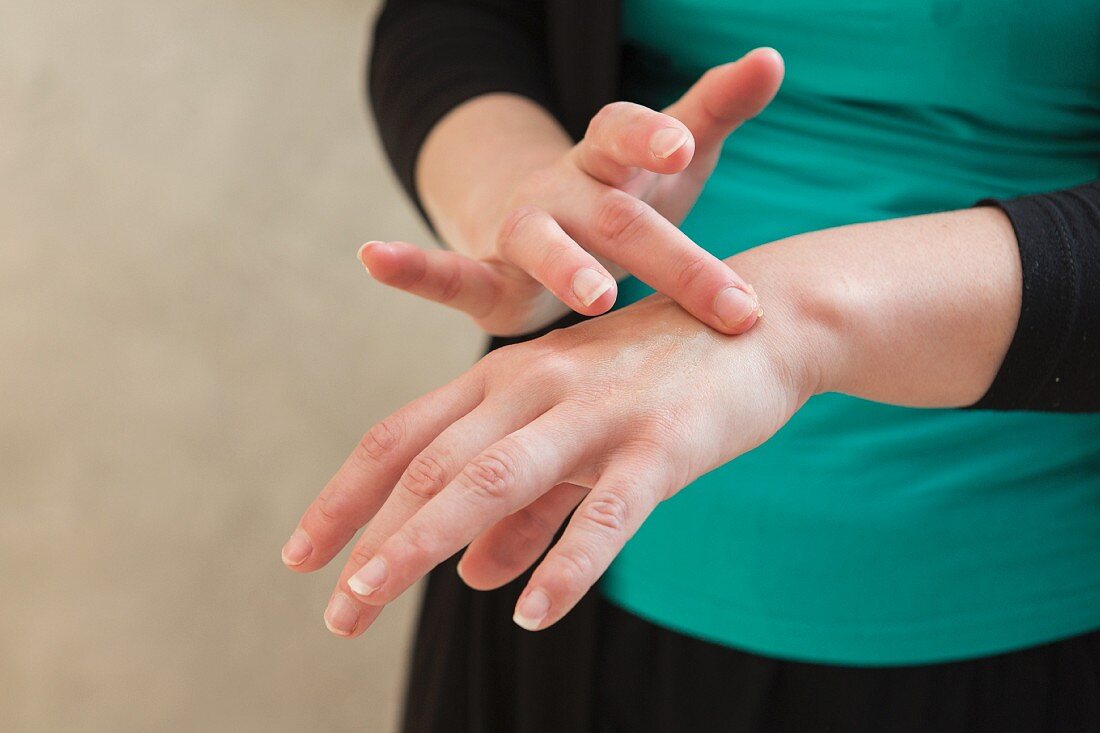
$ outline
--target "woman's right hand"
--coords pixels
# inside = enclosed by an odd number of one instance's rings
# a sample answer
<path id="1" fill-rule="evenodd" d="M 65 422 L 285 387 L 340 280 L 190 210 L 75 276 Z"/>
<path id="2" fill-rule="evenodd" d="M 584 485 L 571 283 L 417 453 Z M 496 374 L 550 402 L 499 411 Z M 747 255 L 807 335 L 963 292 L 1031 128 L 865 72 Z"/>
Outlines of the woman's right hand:
<path id="1" fill-rule="evenodd" d="M 592 119 L 585 137 L 556 162 L 527 176 L 495 212 L 487 212 L 492 242 L 478 244 L 476 257 L 449 251 L 426 251 L 405 242 L 369 242 L 359 250 L 364 267 L 380 282 L 467 312 L 485 331 L 504 336 L 533 331 L 559 318 L 568 308 L 589 316 L 608 311 L 616 300 L 616 278 L 630 273 L 673 299 L 699 320 L 723 333 L 738 334 L 754 326 L 759 308 L 753 288 L 725 264 L 693 242 L 678 229 L 716 165 L 725 139 L 740 123 L 758 114 L 775 96 L 783 76 L 782 58 L 772 49 L 756 49 L 738 61 L 709 69 L 682 98 L 661 113 L 626 101 L 608 104 Z"/>
<path id="2" fill-rule="evenodd" d="M 714 333 L 665 297 L 653 296 L 609 315 L 493 352 L 457 380 L 405 406 L 372 428 L 306 512 L 282 552 L 285 564 L 303 573 L 324 567 L 365 523 L 368 527 L 353 547 L 324 617 L 332 633 L 349 638 L 362 633 L 386 606 L 439 563 L 468 546 L 459 567 L 463 580 L 476 590 L 498 588 L 537 564 L 516 609 L 516 623 L 534 632 L 560 620 L 590 588 L 653 509 L 698 476 L 766 441 L 816 389 L 817 359 L 829 349 L 816 346 L 817 325 L 791 311 L 798 294 L 779 291 L 773 319 L 741 339 Z M 567 528 L 555 544 L 555 533 L 563 523 Z"/>

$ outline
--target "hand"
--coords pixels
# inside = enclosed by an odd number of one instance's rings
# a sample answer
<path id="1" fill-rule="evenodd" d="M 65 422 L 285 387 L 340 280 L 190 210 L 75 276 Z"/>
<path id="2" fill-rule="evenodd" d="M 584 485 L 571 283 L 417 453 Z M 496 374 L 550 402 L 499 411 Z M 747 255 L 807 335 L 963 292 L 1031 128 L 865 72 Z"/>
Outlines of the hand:
<path id="1" fill-rule="evenodd" d="M 615 303 L 617 278 L 629 272 L 669 296 L 704 323 L 723 333 L 742 333 L 756 323 L 756 294 L 736 273 L 677 229 L 718 162 L 724 140 L 740 123 L 758 114 L 775 96 L 783 75 L 782 59 L 773 49 L 757 49 L 738 61 L 710 69 L 681 99 L 661 113 L 626 101 L 607 105 L 594 117 L 583 140 L 554 163 L 527 176 L 503 201 L 498 211 L 476 213 L 487 225 L 471 236 L 478 241 L 465 248 L 474 256 L 445 251 L 424 251 L 408 243 L 368 242 L 360 251 L 360 260 L 378 281 L 467 312 L 487 332 L 503 335 L 530 332 L 557 319 L 569 308 L 586 315 L 604 314 Z"/>
<path id="2" fill-rule="evenodd" d="M 515 621 L 526 629 L 542 629 L 562 618 L 594 583 L 653 508 L 695 478 L 762 443 L 779 429 L 816 388 L 809 358 L 816 350 L 781 304 L 796 297 L 771 290 L 777 311 L 751 333 L 734 339 L 705 327 L 664 296 L 653 296 L 618 312 L 491 353 L 457 380 L 414 401 L 374 426 L 306 512 L 284 550 L 284 562 L 298 571 L 313 571 L 327 564 L 369 519 L 370 523 L 349 557 L 324 618 L 332 632 L 351 637 L 365 631 L 382 608 L 443 560 L 469 545 L 459 567 L 463 579 L 475 589 L 497 588 L 520 575 L 546 550 L 558 528 L 576 508 L 563 536 L 537 567 L 517 606 Z"/>
<path id="3" fill-rule="evenodd" d="M 371 429 L 303 517 L 283 551 L 284 563 L 300 571 L 323 568 L 369 519 L 370 523 L 342 573 L 325 618 L 332 630 L 351 637 L 367 629 L 382 607 L 437 563 L 471 542 L 459 569 L 473 588 L 500 587 L 536 561 L 575 506 L 567 531 L 536 570 L 517 608 L 517 620 L 527 627 L 544 628 L 561 618 L 601 573 L 656 504 L 699 475 L 765 441 L 812 393 L 833 392 L 908 407 L 958 407 L 972 404 L 988 390 L 1004 360 L 1019 321 L 1022 287 L 1019 247 L 1010 220 L 992 206 L 860 224 L 803 234 L 737 255 L 737 268 L 758 279 L 769 306 L 768 318 L 743 337 L 731 338 L 710 330 L 662 296 L 654 296 L 615 313 L 492 353 L 454 382 L 409 404 Z M 366 562 L 380 558 L 385 579 L 368 577 Z"/>

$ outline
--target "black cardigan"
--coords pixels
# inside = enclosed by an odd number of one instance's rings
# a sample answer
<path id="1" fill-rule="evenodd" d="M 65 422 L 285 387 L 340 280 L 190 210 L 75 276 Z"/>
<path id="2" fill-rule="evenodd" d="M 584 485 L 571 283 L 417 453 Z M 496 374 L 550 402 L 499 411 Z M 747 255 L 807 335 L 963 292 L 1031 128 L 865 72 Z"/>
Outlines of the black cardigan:
<path id="1" fill-rule="evenodd" d="M 531 98 L 549 110 L 575 139 L 580 139 L 590 119 L 601 106 L 618 98 L 621 49 L 618 0 L 388 0 L 376 24 L 369 73 L 369 92 L 383 145 L 402 185 L 424 215 L 414 183 L 416 156 L 431 127 L 452 108 L 476 95 L 492 92 L 512 92 Z M 1018 240 L 1023 268 L 1023 299 L 1020 319 L 1010 348 L 989 392 L 973 407 L 983 409 L 1100 412 L 1100 180 L 1068 190 L 979 203 L 1000 207 L 1011 220 Z"/>

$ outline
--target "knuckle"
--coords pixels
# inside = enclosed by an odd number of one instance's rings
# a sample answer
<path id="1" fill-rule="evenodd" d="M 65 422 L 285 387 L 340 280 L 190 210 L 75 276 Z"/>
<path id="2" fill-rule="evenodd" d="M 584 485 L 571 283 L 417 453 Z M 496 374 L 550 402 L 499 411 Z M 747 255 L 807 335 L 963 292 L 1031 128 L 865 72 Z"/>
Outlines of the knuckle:
<path id="1" fill-rule="evenodd" d="M 358 443 L 355 454 L 360 461 L 369 465 L 381 462 L 397 446 L 401 439 L 402 431 L 399 420 L 392 416 L 374 424 Z"/>
<path id="2" fill-rule="evenodd" d="M 582 516 L 584 520 L 594 527 L 616 535 L 624 533 L 627 529 L 630 518 L 630 502 L 625 491 L 610 488 L 602 491 L 598 497 L 586 503 Z"/>
<path id="3" fill-rule="evenodd" d="M 683 290 L 689 289 L 698 283 L 701 278 L 705 276 L 712 262 L 707 256 L 700 254 L 690 254 L 677 264 L 675 275 L 675 281 L 678 287 Z"/>
<path id="4" fill-rule="evenodd" d="M 508 372 L 511 363 L 522 354 L 525 343 L 518 343 L 503 346 L 488 352 L 477 362 L 475 368 L 482 373 L 482 379 L 488 380 L 502 372 Z"/>
<path id="5" fill-rule="evenodd" d="M 691 452 L 691 432 L 686 429 L 678 428 L 679 420 L 674 417 L 649 417 L 638 420 L 632 435 L 623 450 L 622 455 L 637 464 L 638 468 L 650 472 L 664 473 L 664 468 L 671 465 L 680 465 Z"/>
<path id="6" fill-rule="evenodd" d="M 567 385 L 575 383 L 580 375 L 580 368 L 575 359 L 567 354 L 552 351 L 541 356 L 533 367 L 532 372 L 540 382 L 558 385 Z"/>
<path id="7" fill-rule="evenodd" d="M 583 143 L 591 149 L 606 154 L 612 154 L 617 151 L 621 152 L 624 142 L 632 138 L 642 129 L 647 118 L 644 113 L 651 112 L 646 108 L 633 102 L 623 101 L 616 101 L 603 106 L 591 120 L 586 131 Z"/>
<path id="8" fill-rule="evenodd" d="M 324 524 L 341 526 L 348 521 L 347 499 L 342 492 L 325 490 L 319 495 L 314 506 L 317 514 Z"/>
<path id="9" fill-rule="evenodd" d="M 555 569 L 556 583 L 562 590 L 571 595 L 579 595 L 584 593 L 595 580 L 593 576 L 596 566 L 590 552 L 581 546 L 576 546 L 561 551 L 558 557 L 557 567 Z"/>
<path id="10" fill-rule="evenodd" d="M 449 303 L 454 301 L 462 291 L 462 272 L 458 267 L 449 268 L 442 276 L 442 280 L 439 284 L 438 296 L 440 301 L 444 303 Z"/>
<path id="11" fill-rule="evenodd" d="M 442 462 L 433 455 L 423 453 L 415 457 L 407 468 L 399 483 L 402 490 L 420 499 L 427 501 L 439 493 L 446 484 L 447 472 Z"/>
<path id="12" fill-rule="evenodd" d="M 624 455 L 622 459 L 635 475 L 644 475 L 648 478 L 657 477 L 659 478 L 671 473 L 670 467 L 673 463 L 672 451 L 664 442 L 642 436 L 632 442 L 630 446 L 630 452 Z"/>
<path id="13" fill-rule="evenodd" d="M 543 390 L 548 387 L 555 387 L 568 384 L 580 374 L 580 368 L 573 356 L 563 352 L 551 340 L 552 335 L 538 340 L 506 345 L 490 352 L 481 358 L 475 368 L 481 372 L 481 378 L 487 386 L 486 394 L 501 396 L 505 393 L 512 395 L 527 389 Z"/>
<path id="14" fill-rule="evenodd" d="M 573 256 L 575 251 L 572 246 L 545 246 L 540 254 L 539 270 L 543 273 L 549 274 L 553 273 L 562 274 L 568 274 L 568 270 L 575 260 Z"/>
<path id="15" fill-rule="evenodd" d="M 658 428 L 647 427 L 639 431 L 629 444 L 629 449 L 623 457 L 635 475 L 644 475 L 647 479 L 639 484 L 646 490 L 641 496 L 644 502 L 661 501 L 677 489 L 685 485 L 695 473 L 691 466 L 697 461 L 693 456 L 694 448 L 684 433 L 672 434 L 672 428 L 663 426 Z"/>
<path id="16" fill-rule="evenodd" d="M 411 522 L 402 529 L 400 536 L 400 544 L 404 546 L 407 556 L 416 557 L 432 557 L 437 556 L 439 543 L 434 533 L 421 523 Z"/>
<path id="17" fill-rule="evenodd" d="M 675 432 L 670 423 L 654 423 L 642 427 L 637 433 L 633 442 L 650 460 L 651 464 L 675 465 L 681 463 L 683 451 L 682 444 L 683 438 Z"/>
<path id="18" fill-rule="evenodd" d="M 521 370 L 516 370 L 509 376 L 507 386 L 503 385 L 508 397 L 547 405 L 568 401 L 578 405 L 580 401 L 571 399 L 584 391 L 577 386 L 581 379 L 580 366 L 564 355 L 550 354 L 544 358 L 540 357 L 529 361 Z"/>
<path id="19" fill-rule="evenodd" d="M 611 191 L 606 194 L 599 207 L 595 224 L 597 235 L 607 241 L 618 244 L 633 241 L 643 226 L 646 218 L 647 208 L 641 201 L 628 194 L 618 191 Z"/>
<path id="20" fill-rule="evenodd" d="M 516 482 L 516 459 L 512 450 L 497 446 L 489 449 L 469 463 L 463 470 L 461 475 L 463 488 L 476 499 L 494 501 L 506 498 Z"/>
<path id="21" fill-rule="evenodd" d="M 607 118 L 615 113 L 615 108 L 620 102 L 614 102 L 603 105 L 590 120 L 585 133 L 585 139 L 587 140 L 598 135 L 600 130 L 606 122 Z"/>
<path id="22" fill-rule="evenodd" d="M 353 568 L 358 569 L 367 563 L 374 553 L 368 550 L 367 546 L 360 544 L 356 544 L 349 554 L 347 565 Z"/>
<path id="23" fill-rule="evenodd" d="M 532 227 L 537 226 L 538 222 L 541 217 L 541 210 L 533 205 L 524 205 L 509 213 L 498 232 L 497 243 L 498 253 L 506 253 L 514 249 L 525 235 Z"/>
<path id="24" fill-rule="evenodd" d="M 619 100 L 605 104 L 594 116 L 590 125 L 595 125 L 597 126 L 605 124 L 613 119 L 630 111 L 637 105 L 623 100 Z"/>
<path id="25" fill-rule="evenodd" d="M 509 351 L 515 344 L 510 344 L 489 351 L 482 356 L 478 361 L 475 366 L 483 370 L 491 370 L 497 367 L 500 363 L 508 358 Z"/>

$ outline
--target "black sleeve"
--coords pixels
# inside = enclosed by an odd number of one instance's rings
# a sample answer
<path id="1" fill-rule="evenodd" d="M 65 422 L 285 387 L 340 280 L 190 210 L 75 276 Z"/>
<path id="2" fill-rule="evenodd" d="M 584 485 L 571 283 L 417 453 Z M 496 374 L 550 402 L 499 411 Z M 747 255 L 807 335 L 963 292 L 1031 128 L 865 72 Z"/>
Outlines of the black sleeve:
<path id="1" fill-rule="evenodd" d="M 481 93 L 510 92 L 524 95 L 550 109 L 552 99 L 548 73 L 545 0 L 388 0 L 375 25 L 367 88 L 384 149 L 403 187 L 424 215 L 414 182 L 415 163 L 422 143 L 434 124 L 454 107 Z"/>
<path id="2" fill-rule="evenodd" d="M 976 409 L 1049 411 L 1056 412 L 1100 412 L 1100 180 L 1078 187 L 1052 193 L 1002 200 L 983 200 L 979 205 L 995 205 L 1004 211 L 1012 222 L 1019 245 L 1023 274 L 1022 310 L 1016 332 L 1000 370 L 986 395 L 972 407 Z"/>

